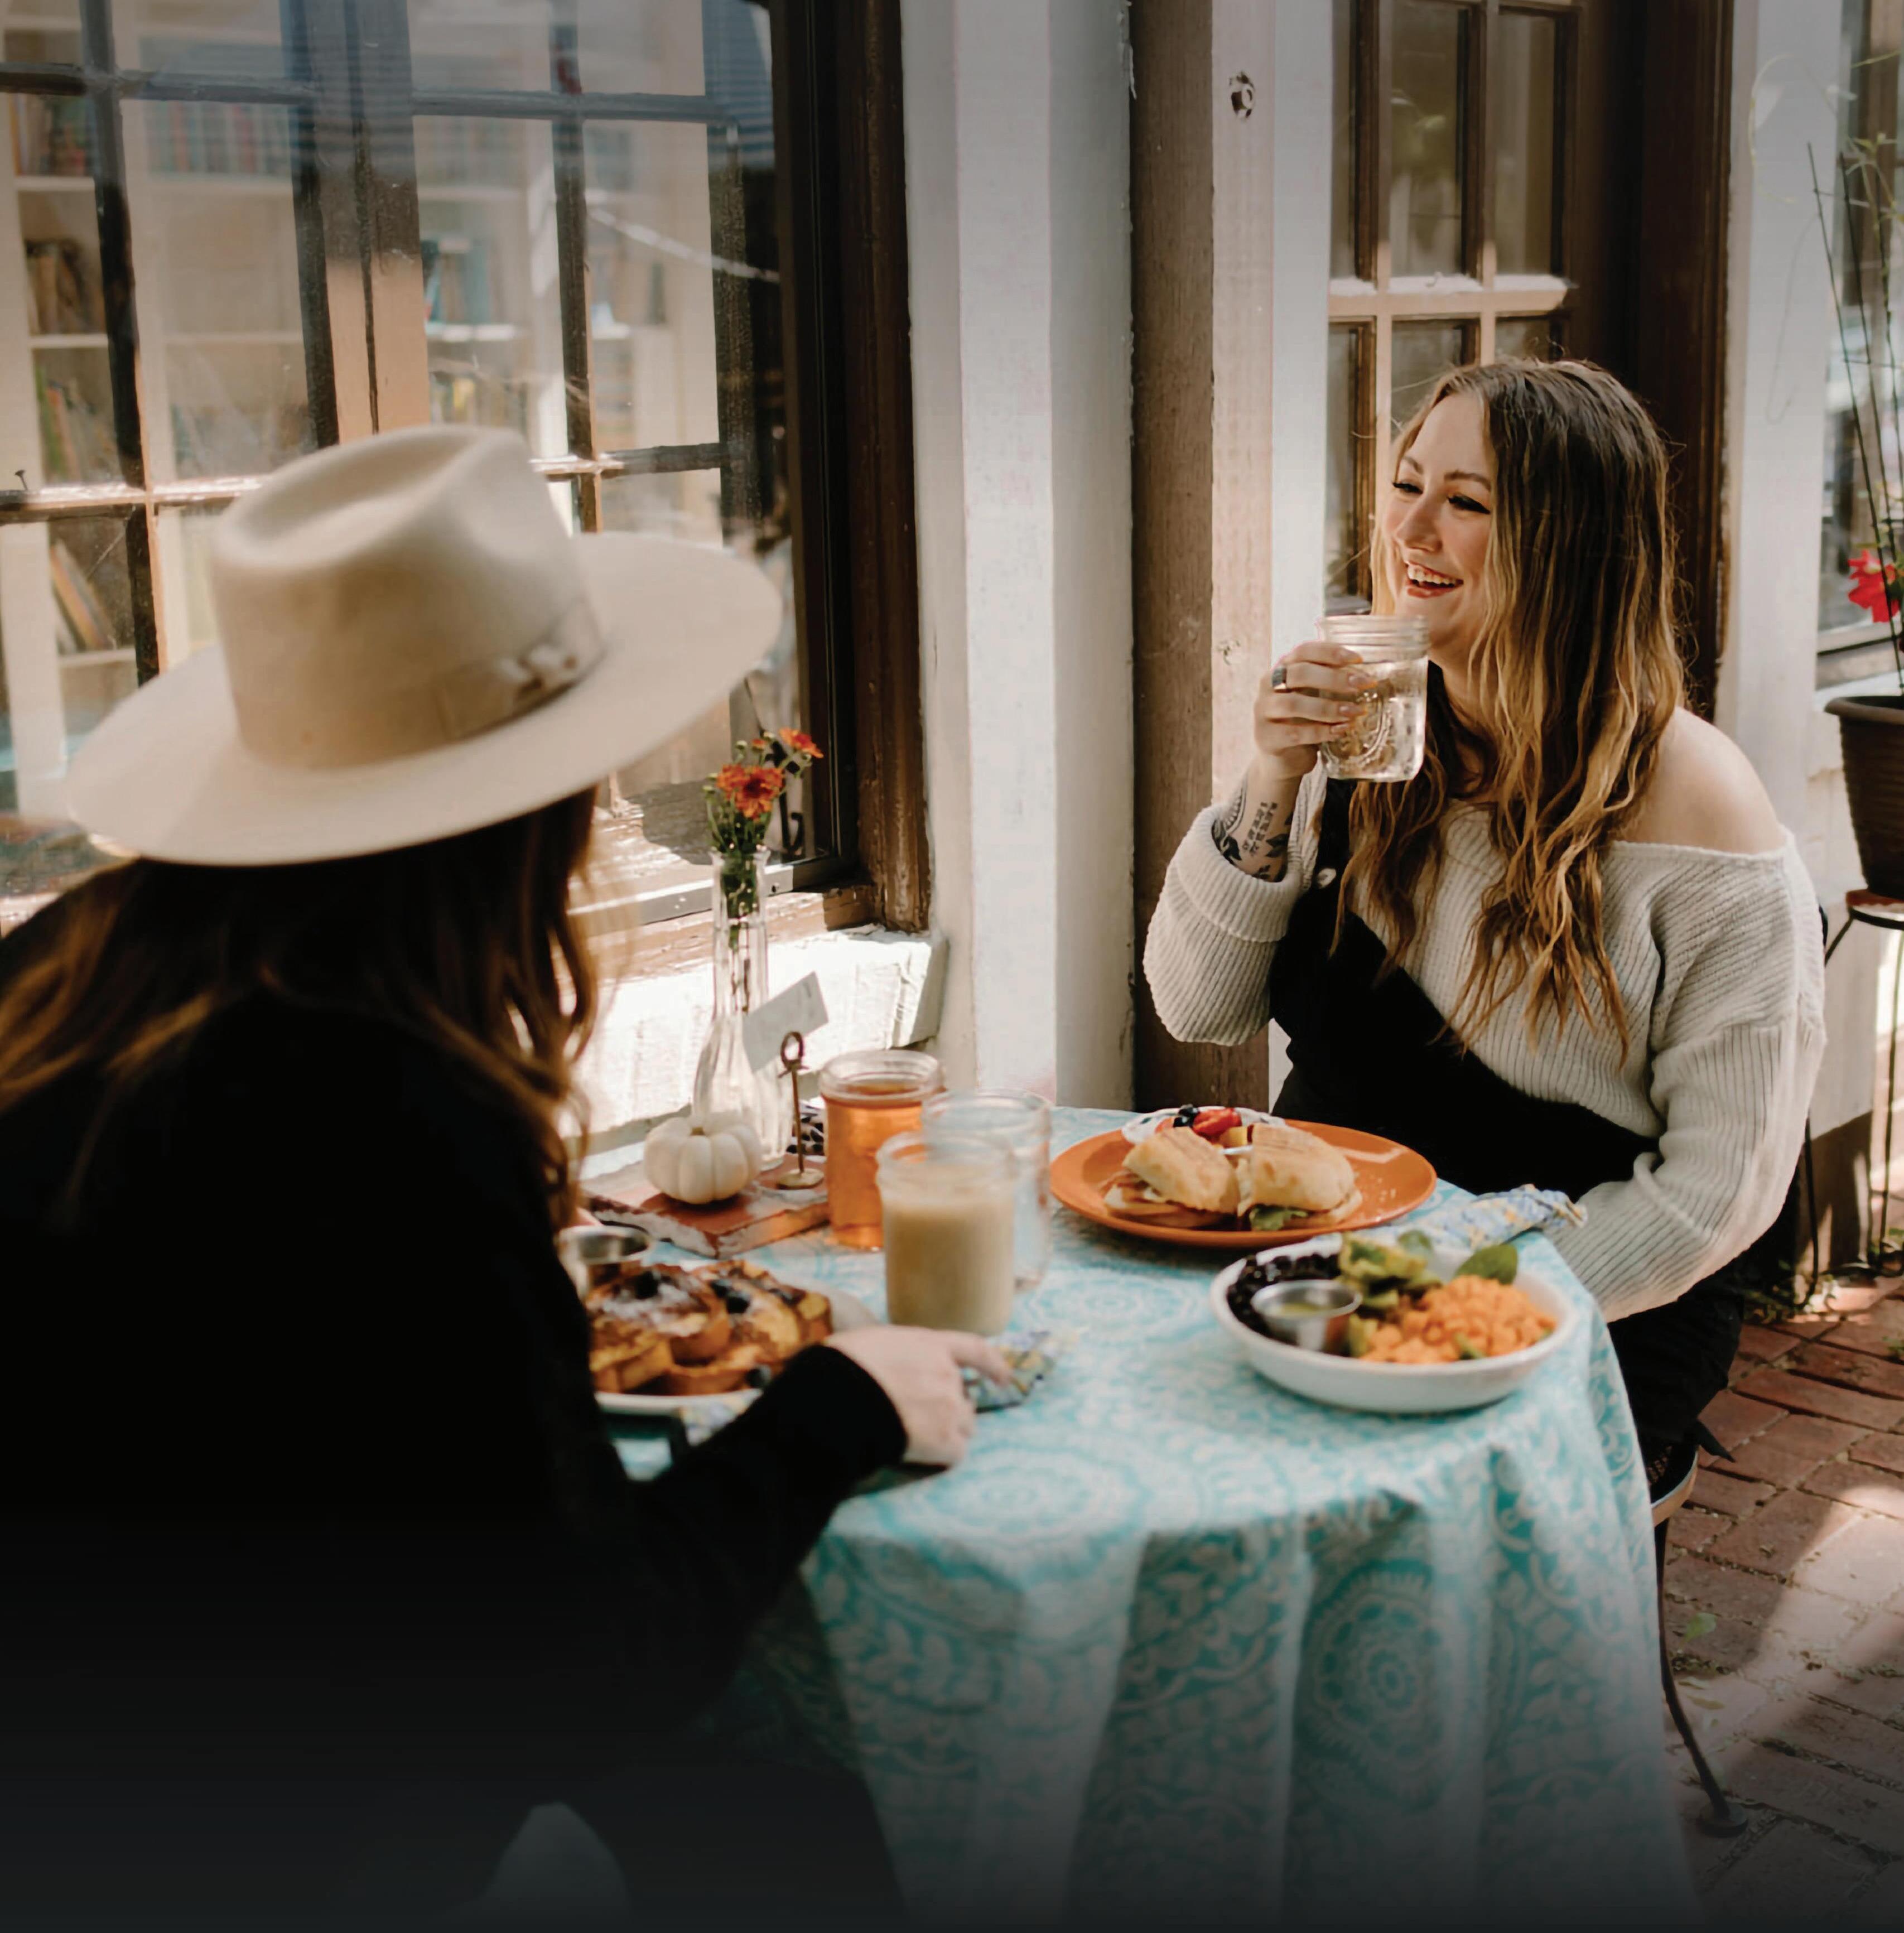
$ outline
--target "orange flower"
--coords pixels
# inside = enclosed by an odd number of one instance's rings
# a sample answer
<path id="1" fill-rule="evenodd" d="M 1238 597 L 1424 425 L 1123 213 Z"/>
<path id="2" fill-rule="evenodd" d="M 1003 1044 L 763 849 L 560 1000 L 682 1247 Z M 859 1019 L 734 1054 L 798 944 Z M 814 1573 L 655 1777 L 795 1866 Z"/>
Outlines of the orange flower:
<path id="1" fill-rule="evenodd" d="M 818 759 L 824 756 L 816 741 L 806 733 L 789 728 L 784 728 L 776 731 L 775 736 L 788 752 L 814 759 Z"/>
<path id="2" fill-rule="evenodd" d="M 729 764 L 721 768 L 715 776 L 715 785 L 743 816 L 756 819 L 768 813 L 784 788 L 783 776 L 772 768 L 763 765 Z"/>

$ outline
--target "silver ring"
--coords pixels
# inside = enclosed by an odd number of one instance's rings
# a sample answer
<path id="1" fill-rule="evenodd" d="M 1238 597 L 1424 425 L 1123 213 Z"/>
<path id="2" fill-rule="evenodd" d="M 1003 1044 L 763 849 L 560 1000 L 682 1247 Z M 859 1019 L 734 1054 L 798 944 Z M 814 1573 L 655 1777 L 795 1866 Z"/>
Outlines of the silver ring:
<path id="1" fill-rule="evenodd" d="M 1282 689 L 1286 687 L 1287 678 L 1286 666 L 1280 663 L 1272 668 L 1270 675 L 1270 684 L 1272 689 Z"/>

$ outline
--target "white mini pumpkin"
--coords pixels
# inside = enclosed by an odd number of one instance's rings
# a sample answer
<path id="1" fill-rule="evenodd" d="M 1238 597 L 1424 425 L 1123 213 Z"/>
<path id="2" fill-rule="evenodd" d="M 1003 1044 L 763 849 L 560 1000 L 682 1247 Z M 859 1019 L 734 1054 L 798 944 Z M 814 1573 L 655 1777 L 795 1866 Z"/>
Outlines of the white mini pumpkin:
<path id="1" fill-rule="evenodd" d="M 736 1114 L 703 1115 L 691 1109 L 687 1113 L 665 1120 L 651 1130 L 642 1147 L 643 1165 L 648 1179 L 666 1195 L 693 1206 L 726 1199 L 743 1189 L 763 1166 L 762 1147 L 756 1135 Z"/>

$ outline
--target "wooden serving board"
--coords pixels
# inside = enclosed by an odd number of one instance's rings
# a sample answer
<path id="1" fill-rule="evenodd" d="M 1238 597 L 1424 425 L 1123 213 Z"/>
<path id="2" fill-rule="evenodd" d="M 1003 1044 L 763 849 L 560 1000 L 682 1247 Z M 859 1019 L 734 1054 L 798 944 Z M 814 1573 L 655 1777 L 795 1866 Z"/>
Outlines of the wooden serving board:
<path id="1" fill-rule="evenodd" d="M 824 1223 L 829 1217 L 823 1168 L 809 1155 L 806 1169 L 817 1176 L 816 1186 L 795 1190 L 762 1186 L 758 1180 L 728 1201 L 693 1207 L 667 1197 L 648 1182 L 639 1162 L 589 1182 L 585 1190 L 585 1204 L 600 1219 L 614 1225 L 633 1226 L 690 1252 L 722 1261 Z M 788 1156 L 770 1174 L 783 1174 L 793 1169 L 793 1157 Z"/>

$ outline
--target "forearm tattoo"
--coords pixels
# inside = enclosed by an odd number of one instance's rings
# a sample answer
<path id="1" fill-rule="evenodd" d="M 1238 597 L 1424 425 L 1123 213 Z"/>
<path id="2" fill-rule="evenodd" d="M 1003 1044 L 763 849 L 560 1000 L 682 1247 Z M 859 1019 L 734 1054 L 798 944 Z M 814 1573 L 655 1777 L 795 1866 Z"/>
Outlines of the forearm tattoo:
<path id="1" fill-rule="evenodd" d="M 1271 879 L 1280 878 L 1286 865 L 1292 804 L 1273 798 L 1250 803 L 1247 779 L 1212 822 L 1213 837 L 1220 853 L 1229 863 L 1253 876 Z"/>

